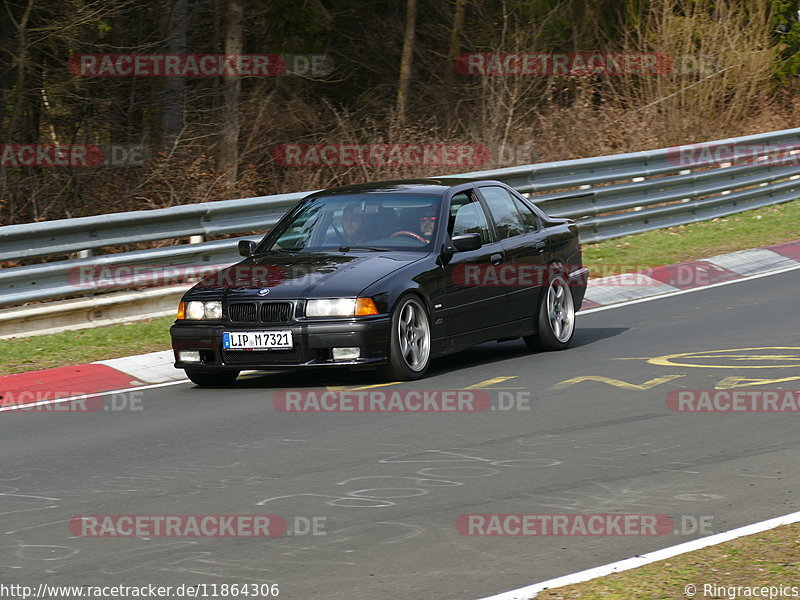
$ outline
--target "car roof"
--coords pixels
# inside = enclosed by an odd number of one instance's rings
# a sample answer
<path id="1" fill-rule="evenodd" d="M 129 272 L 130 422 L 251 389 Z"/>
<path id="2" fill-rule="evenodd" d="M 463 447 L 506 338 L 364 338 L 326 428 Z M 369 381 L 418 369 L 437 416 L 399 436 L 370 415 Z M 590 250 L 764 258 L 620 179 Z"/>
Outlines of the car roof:
<path id="1" fill-rule="evenodd" d="M 316 192 L 308 197 L 313 197 L 344 194 L 365 193 L 410 193 L 436 195 L 440 195 L 449 189 L 463 184 L 488 183 L 484 181 L 466 178 L 442 178 L 415 179 L 374 182 L 337 187 Z"/>

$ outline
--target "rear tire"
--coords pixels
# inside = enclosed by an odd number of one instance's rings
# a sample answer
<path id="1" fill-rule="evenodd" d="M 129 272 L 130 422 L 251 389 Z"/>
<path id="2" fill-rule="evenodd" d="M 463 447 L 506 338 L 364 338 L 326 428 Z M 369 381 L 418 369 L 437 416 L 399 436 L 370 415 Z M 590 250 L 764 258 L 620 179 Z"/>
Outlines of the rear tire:
<path id="1" fill-rule="evenodd" d="M 392 314 L 389 357 L 389 362 L 378 370 L 380 377 L 389 381 L 403 381 L 420 379 L 424 376 L 430 363 L 431 339 L 430 321 L 423 303 L 416 295 L 408 294 L 399 299 Z"/>
<path id="2" fill-rule="evenodd" d="M 192 369 L 186 368 L 184 370 L 188 379 L 200 387 L 223 387 L 231 385 L 237 378 L 240 372 L 237 370 L 218 370 Z"/>
<path id="3" fill-rule="evenodd" d="M 561 270 L 552 272 L 546 289 L 540 303 L 537 318 L 537 333 L 523 338 L 529 349 L 534 350 L 563 350 L 570 345 L 574 333 L 575 319 L 574 303 L 567 278 Z"/>

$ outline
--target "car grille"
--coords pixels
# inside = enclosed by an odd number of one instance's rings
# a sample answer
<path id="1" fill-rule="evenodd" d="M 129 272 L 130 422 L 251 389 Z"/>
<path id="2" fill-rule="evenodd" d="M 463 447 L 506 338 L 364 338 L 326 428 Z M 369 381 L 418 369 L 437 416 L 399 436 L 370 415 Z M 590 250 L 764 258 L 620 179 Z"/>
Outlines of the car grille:
<path id="1" fill-rule="evenodd" d="M 301 347 L 297 346 L 290 350 L 254 351 L 228 351 L 223 349 L 222 354 L 223 363 L 227 365 L 256 366 L 261 365 L 286 364 L 299 364 L 307 362 L 312 359 L 307 357 Z"/>
<path id="2" fill-rule="evenodd" d="M 261 322 L 266 323 L 282 323 L 291 321 L 293 304 L 289 303 L 283 302 L 280 303 L 274 302 L 272 303 L 262 303 L 260 312 Z"/>
<path id="3" fill-rule="evenodd" d="M 228 314 L 231 321 L 237 323 L 255 323 L 257 320 L 257 309 L 255 303 L 237 303 L 228 305 Z"/>
<path id="4" fill-rule="evenodd" d="M 252 302 L 248 303 L 232 303 L 228 305 L 228 315 L 231 322 L 236 323 L 258 324 L 259 323 L 267 324 L 286 323 L 291 320 L 293 311 L 293 304 L 290 302 L 269 302 L 257 303 Z"/>

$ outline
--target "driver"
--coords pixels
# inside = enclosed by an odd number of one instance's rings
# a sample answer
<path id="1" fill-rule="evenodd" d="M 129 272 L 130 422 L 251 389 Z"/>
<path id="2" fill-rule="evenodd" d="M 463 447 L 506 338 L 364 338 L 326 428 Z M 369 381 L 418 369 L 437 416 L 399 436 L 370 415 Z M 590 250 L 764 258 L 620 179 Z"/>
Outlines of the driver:
<path id="1" fill-rule="evenodd" d="M 436 217 L 432 209 L 427 209 L 420 218 L 419 225 L 419 229 L 426 241 L 430 241 L 432 235 L 435 227 Z"/>
<path id="2" fill-rule="evenodd" d="M 343 210 L 342 223 L 344 232 L 344 236 L 346 243 L 351 244 L 358 243 L 364 240 L 366 236 L 364 221 L 364 216 L 357 204 L 350 204 Z"/>
<path id="3" fill-rule="evenodd" d="M 413 214 L 407 215 L 402 215 L 403 225 L 401 225 L 399 230 L 391 234 L 390 237 L 406 236 L 415 240 L 423 244 L 430 242 L 435 229 L 436 219 L 436 208 L 432 206 L 409 209 L 406 210 L 413 210 Z"/>

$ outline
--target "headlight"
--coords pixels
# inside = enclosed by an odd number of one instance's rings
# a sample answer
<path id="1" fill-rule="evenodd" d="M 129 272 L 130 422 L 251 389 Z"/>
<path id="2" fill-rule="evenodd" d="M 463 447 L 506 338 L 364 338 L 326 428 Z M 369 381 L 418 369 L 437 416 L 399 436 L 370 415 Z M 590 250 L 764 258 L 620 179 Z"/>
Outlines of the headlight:
<path id="1" fill-rule="evenodd" d="M 222 318 L 222 303 L 219 301 L 190 301 L 185 304 L 185 318 L 188 320 L 201 320 L 205 319 L 212 320 L 218 320 Z"/>
<path id="2" fill-rule="evenodd" d="M 198 320 L 203 318 L 204 313 L 204 309 L 203 302 L 197 301 L 192 301 L 187 303 L 186 302 L 185 314 L 187 319 L 194 320 Z"/>
<path id="3" fill-rule="evenodd" d="M 339 299 L 320 299 L 308 300 L 306 306 L 306 317 L 339 317 L 375 315 L 380 314 L 374 302 L 371 298 L 341 298 Z"/>
<path id="4" fill-rule="evenodd" d="M 222 303 L 219 301 L 204 302 L 205 309 L 204 314 L 205 319 L 218 320 L 222 318 Z"/>
<path id="5" fill-rule="evenodd" d="M 355 316 L 356 298 L 341 298 L 339 299 L 320 299 L 308 300 L 306 306 L 306 317 Z"/>

